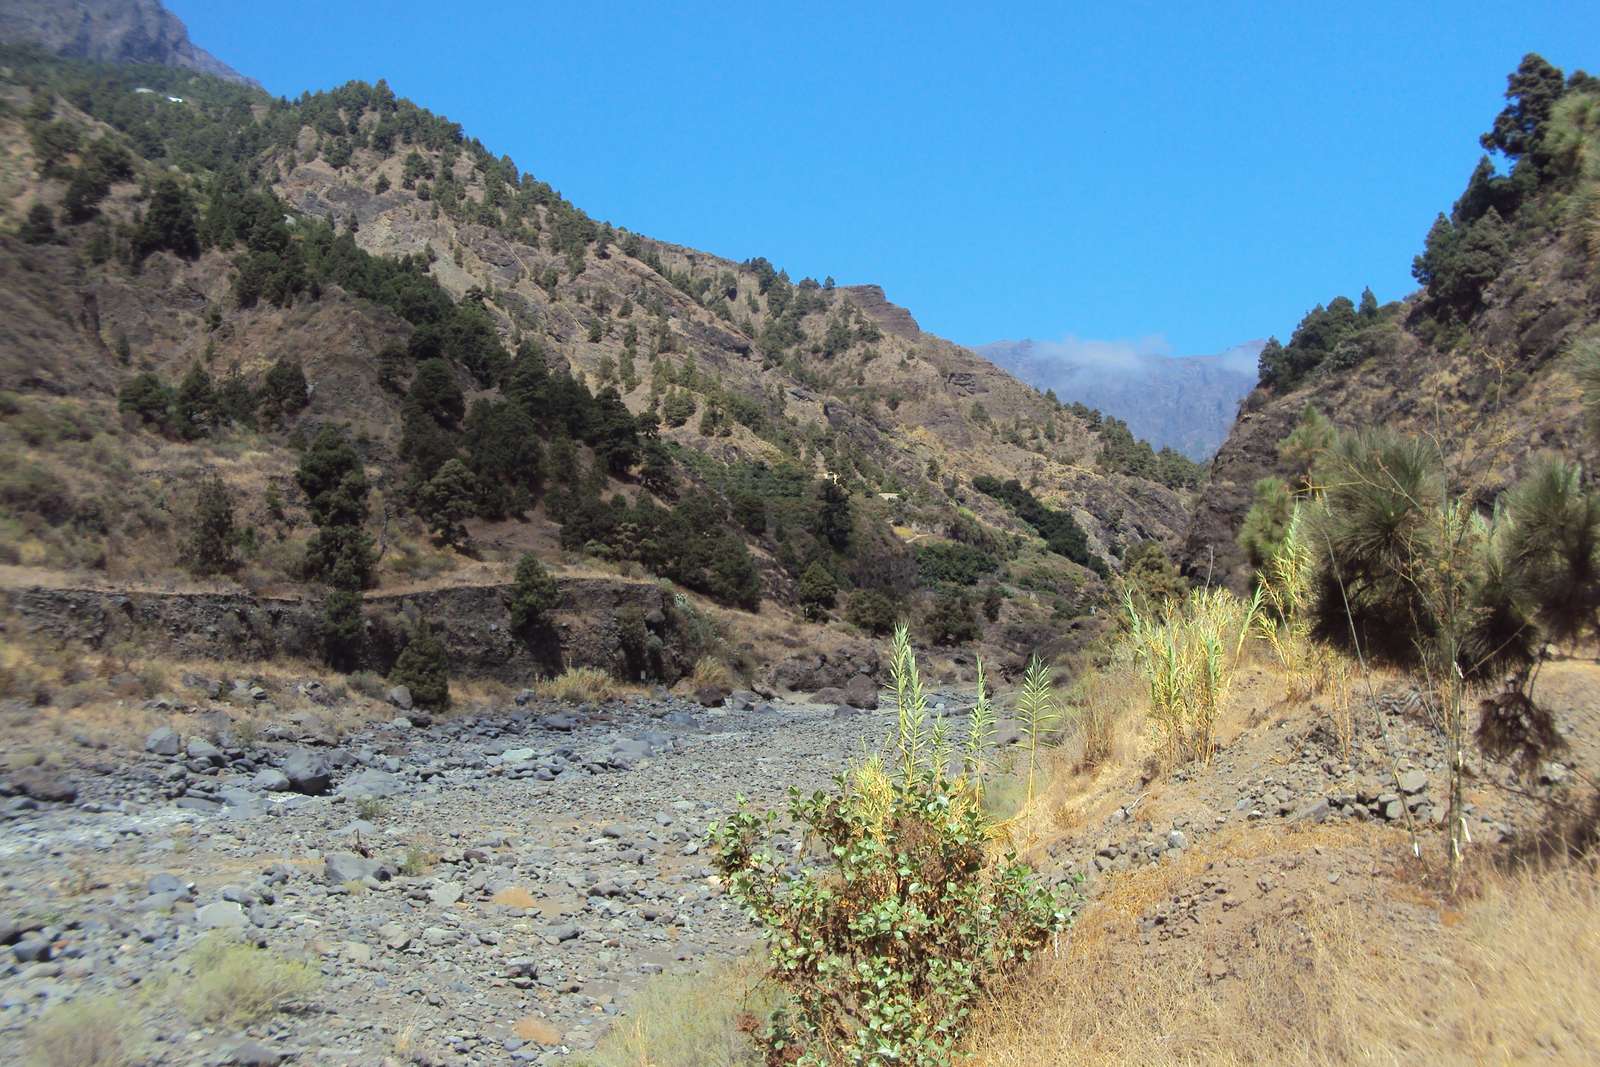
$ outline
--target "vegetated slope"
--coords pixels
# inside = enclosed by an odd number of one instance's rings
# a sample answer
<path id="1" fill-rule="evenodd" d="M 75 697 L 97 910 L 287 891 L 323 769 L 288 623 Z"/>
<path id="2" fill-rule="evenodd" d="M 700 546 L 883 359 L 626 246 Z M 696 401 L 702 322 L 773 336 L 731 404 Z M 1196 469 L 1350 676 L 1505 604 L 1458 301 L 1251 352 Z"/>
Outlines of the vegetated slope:
<path id="1" fill-rule="evenodd" d="M 1600 319 L 1600 84 L 1578 71 L 1570 79 L 1532 55 L 1510 78 L 1509 105 L 1483 143 L 1511 164 L 1508 175 L 1498 175 L 1489 157 L 1483 158 L 1459 201 L 1436 222 L 1413 269 L 1424 288 L 1401 302 L 1380 308 L 1367 296 L 1359 306 L 1343 296 L 1308 313 L 1286 346 L 1273 339 L 1263 351 L 1260 381 L 1210 467 L 1210 480 L 1187 533 L 1180 563 L 1191 576 L 1213 574 L 1241 585 L 1249 579 L 1249 559 L 1235 540 L 1262 478 L 1278 477 L 1291 482 L 1304 473 L 1305 457 L 1279 448 L 1309 405 L 1342 429 L 1381 426 L 1437 440 L 1460 489 L 1485 502 L 1508 485 L 1525 459 L 1545 449 L 1583 450 L 1581 392 L 1563 357 L 1570 343 Z"/>
<path id="2" fill-rule="evenodd" d="M 190 41 L 185 25 L 155 0 L 5 0 L 0 5 L 0 41 L 33 43 L 57 55 L 116 63 L 154 63 L 201 72 L 242 84 L 256 84 Z"/>
<path id="3" fill-rule="evenodd" d="M 975 638 L 980 599 L 1002 646 L 1019 650 L 1038 640 L 1051 616 L 1074 617 L 1125 547 L 1146 539 L 1175 545 L 1189 470 L 1160 468 L 1147 444 L 1108 440 L 1089 423 L 964 349 L 925 334 L 875 287 L 792 280 L 761 258 L 738 264 L 594 222 L 549 187 L 386 88 L 357 83 L 290 102 L 171 67 L 95 65 L 11 49 L 0 124 L 0 193 L 15 234 L 0 239 L 0 371 L 17 392 L 6 399 L 8 562 L 168 584 L 182 580 L 200 478 L 217 474 L 233 498 L 237 567 L 222 571 L 254 588 L 293 592 L 332 578 L 305 563 L 329 511 L 309 498 L 296 468 L 321 427 L 341 425 L 366 474 L 351 527 L 372 542 L 372 561 L 343 583 L 382 589 L 421 581 L 504 580 L 523 551 L 558 566 L 661 575 L 722 603 L 750 608 L 763 599 L 817 618 L 837 617 L 868 591 L 879 594 L 851 619 L 870 628 L 897 614 L 928 615 L 927 636 L 947 644 Z M 1022 481 L 1047 508 L 1050 541 L 997 496 L 972 489 L 977 478 Z M 947 567 L 949 552 L 973 552 L 982 567 Z"/>
<path id="4" fill-rule="evenodd" d="M 1243 398 L 1256 383 L 1255 365 L 1261 342 L 1248 342 L 1216 355 L 1174 357 L 1122 349 L 1121 345 L 1027 340 L 999 341 L 977 347 L 979 353 L 1029 384 L 1123 420 L 1131 433 L 1158 448 L 1171 448 L 1196 461 L 1209 460 L 1225 438 Z"/>

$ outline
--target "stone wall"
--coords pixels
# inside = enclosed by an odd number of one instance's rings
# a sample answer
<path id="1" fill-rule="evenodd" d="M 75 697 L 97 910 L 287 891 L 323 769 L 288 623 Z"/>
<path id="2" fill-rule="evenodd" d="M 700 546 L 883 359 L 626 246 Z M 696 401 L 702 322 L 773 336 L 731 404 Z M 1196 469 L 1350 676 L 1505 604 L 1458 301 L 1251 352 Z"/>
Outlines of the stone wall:
<path id="1" fill-rule="evenodd" d="M 669 593 L 656 584 L 603 578 L 558 578 L 562 601 L 544 632 L 527 635 L 512 634 L 507 606 L 509 585 L 464 585 L 403 594 L 369 594 L 364 603 L 367 634 L 360 666 L 386 674 L 404 643 L 408 622 L 425 618 L 449 649 L 453 676 L 489 677 L 516 684 L 570 666 L 599 666 L 622 678 L 674 680 L 690 669 L 699 650 L 687 646 L 687 631 Z M 127 592 L 35 586 L 4 591 L 8 609 L 30 630 L 69 644 L 105 649 L 128 643 L 171 657 L 225 660 L 320 659 L 320 601 L 310 598 L 252 596 L 246 593 Z"/>

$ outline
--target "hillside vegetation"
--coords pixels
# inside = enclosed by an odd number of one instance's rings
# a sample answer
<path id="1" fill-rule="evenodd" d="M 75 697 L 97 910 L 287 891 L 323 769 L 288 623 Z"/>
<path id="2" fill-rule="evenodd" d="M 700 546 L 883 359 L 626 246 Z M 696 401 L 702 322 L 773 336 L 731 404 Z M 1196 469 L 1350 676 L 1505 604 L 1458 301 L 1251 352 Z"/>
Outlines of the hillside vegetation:
<path id="1" fill-rule="evenodd" d="M 1019 383 L 967 351 L 928 335 L 874 287 L 792 278 L 759 256 L 737 264 L 593 220 L 544 183 L 379 82 L 275 101 L 256 90 L 170 67 L 73 62 L 14 47 L 6 52 L 0 190 L 14 229 L 0 248 L 6 460 L 2 512 L 9 565 L 143 586 L 236 582 L 253 591 L 326 597 L 330 631 L 359 632 L 360 593 L 468 580 L 505 582 L 525 555 L 562 574 L 584 569 L 668 580 L 712 605 L 752 612 L 762 606 L 872 632 L 906 616 L 935 644 L 986 639 L 1018 658 L 1060 622 L 1087 614 L 1124 552 L 1144 540 L 1175 547 L 1193 471 Z M 1045 533 L 973 481 L 1018 479 L 1054 509 L 1067 540 Z M 996 562 L 979 570 L 920 565 L 968 549 Z"/>
<path id="2" fill-rule="evenodd" d="M 1181 556 L 1187 574 L 1224 578 L 1242 590 L 1248 583 L 1252 559 L 1245 515 L 1259 502 L 1258 521 L 1282 530 L 1284 490 L 1302 486 L 1315 448 L 1302 426 L 1309 409 L 1338 428 L 1382 426 L 1427 438 L 1446 461 L 1452 486 L 1484 505 L 1511 484 L 1538 452 L 1555 449 L 1594 459 L 1583 430 L 1584 411 L 1573 353 L 1600 321 L 1600 83 L 1579 71 L 1568 78 L 1537 56 L 1529 56 L 1508 79 L 1507 106 L 1482 137 L 1485 154 L 1452 209 L 1436 219 L 1412 268 L 1422 288 L 1403 301 L 1380 307 L 1368 291 L 1356 300 L 1341 295 L 1309 311 L 1285 345 L 1272 338 L 1261 353 L 1259 382 L 1210 468 L 1207 491 L 1197 502 Z"/>

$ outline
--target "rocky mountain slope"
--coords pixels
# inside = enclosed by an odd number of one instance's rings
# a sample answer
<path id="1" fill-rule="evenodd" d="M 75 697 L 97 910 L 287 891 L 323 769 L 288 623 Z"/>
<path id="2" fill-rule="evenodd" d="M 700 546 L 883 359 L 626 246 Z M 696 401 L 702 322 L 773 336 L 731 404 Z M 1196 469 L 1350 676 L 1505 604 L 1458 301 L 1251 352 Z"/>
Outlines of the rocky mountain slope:
<path id="1" fill-rule="evenodd" d="M 1309 406 L 1343 429 L 1385 427 L 1435 441 L 1458 490 L 1486 503 L 1512 482 L 1530 456 L 1558 449 L 1594 461 L 1580 389 L 1568 353 L 1600 320 L 1600 87 L 1580 71 L 1567 78 L 1532 55 L 1512 77 L 1507 114 L 1521 114 L 1524 99 L 1531 101 L 1525 123 L 1536 132 L 1513 144 L 1486 133 L 1485 144 L 1511 166 L 1503 176 L 1486 156 L 1456 204 L 1436 222 L 1415 268 L 1423 289 L 1386 308 L 1341 297 L 1312 309 L 1287 345 L 1271 341 L 1264 362 L 1275 364 L 1245 400 L 1238 419 L 1211 464 L 1208 488 L 1197 501 L 1180 560 L 1190 575 L 1223 577 L 1241 588 L 1249 581 L 1249 564 L 1235 539 L 1262 478 L 1279 477 L 1291 482 L 1304 475 L 1304 462 L 1280 447 Z"/>
<path id="2" fill-rule="evenodd" d="M 0 369 L 11 386 L 0 425 L 11 449 L 4 500 L 8 564 L 151 586 L 194 584 L 184 545 L 198 477 L 218 476 L 231 499 L 238 552 L 213 578 L 268 595 L 320 596 L 305 563 L 319 512 L 297 475 L 306 444 L 331 425 L 356 447 L 368 488 L 356 526 L 374 556 L 356 584 L 375 594 L 420 583 L 504 583 L 525 552 L 559 573 L 671 578 L 706 607 L 773 608 L 838 624 L 864 593 L 877 618 L 929 616 L 929 639 L 956 644 L 976 637 L 981 599 L 986 633 L 1013 657 L 1061 629 L 1046 622 L 1083 614 L 1126 547 L 1145 540 L 1177 546 L 1191 471 L 1164 468 L 1146 444 L 1118 439 L 967 350 L 927 334 L 877 287 L 793 278 L 760 257 L 735 263 L 591 219 L 547 185 L 383 85 L 354 84 L 287 102 L 177 66 L 110 65 L 9 48 L 0 119 L 0 192 L 11 230 L 0 238 Z M 1016 479 L 1023 496 L 976 490 Z"/>
<path id="3" fill-rule="evenodd" d="M 1214 356 L 1166 356 L 1114 343 L 1024 340 L 999 341 L 979 346 L 975 351 L 1037 389 L 1050 390 L 1064 401 L 1077 401 L 1124 421 L 1135 436 L 1148 440 L 1155 448 L 1170 447 L 1197 461 L 1209 460 L 1223 441 L 1236 416 L 1239 402 L 1254 386 L 1260 342 L 1246 343 Z"/>
<path id="4" fill-rule="evenodd" d="M 33 43 L 57 55 L 107 62 L 160 64 L 199 72 L 242 84 L 256 84 L 190 41 L 185 25 L 156 0 L 5 0 L 0 5 L 0 41 Z"/>

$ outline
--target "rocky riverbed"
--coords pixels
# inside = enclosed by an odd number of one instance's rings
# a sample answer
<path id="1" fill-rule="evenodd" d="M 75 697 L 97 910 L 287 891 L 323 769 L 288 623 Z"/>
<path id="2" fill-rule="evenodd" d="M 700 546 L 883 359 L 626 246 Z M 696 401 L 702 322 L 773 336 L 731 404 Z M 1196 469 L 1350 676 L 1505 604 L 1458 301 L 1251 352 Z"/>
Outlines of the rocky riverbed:
<path id="1" fill-rule="evenodd" d="M 0 807 L 0 1062 L 19 1059 L 29 1025 L 53 1004 L 69 998 L 108 995 L 137 1015 L 151 1063 L 169 1064 L 272 1063 L 553 1063 L 596 1042 L 643 983 L 662 970 L 693 969 L 743 952 L 753 937 L 747 920 L 718 889 L 702 849 L 705 828 L 746 797 L 758 804 L 780 803 L 789 786 L 821 787 L 866 745 L 878 745 L 889 723 L 880 713 L 735 696 L 717 709 L 660 694 L 596 707 L 539 703 L 422 726 L 401 715 L 327 746 L 271 728 L 249 743 L 157 729 L 138 752 L 92 751 L 59 768 L 14 772 Z M 310 959 L 320 984 L 304 1009 L 249 1026 L 198 1025 L 183 1007 L 186 990 L 204 979 L 191 964 L 194 947 L 218 928 L 286 959 Z"/>

